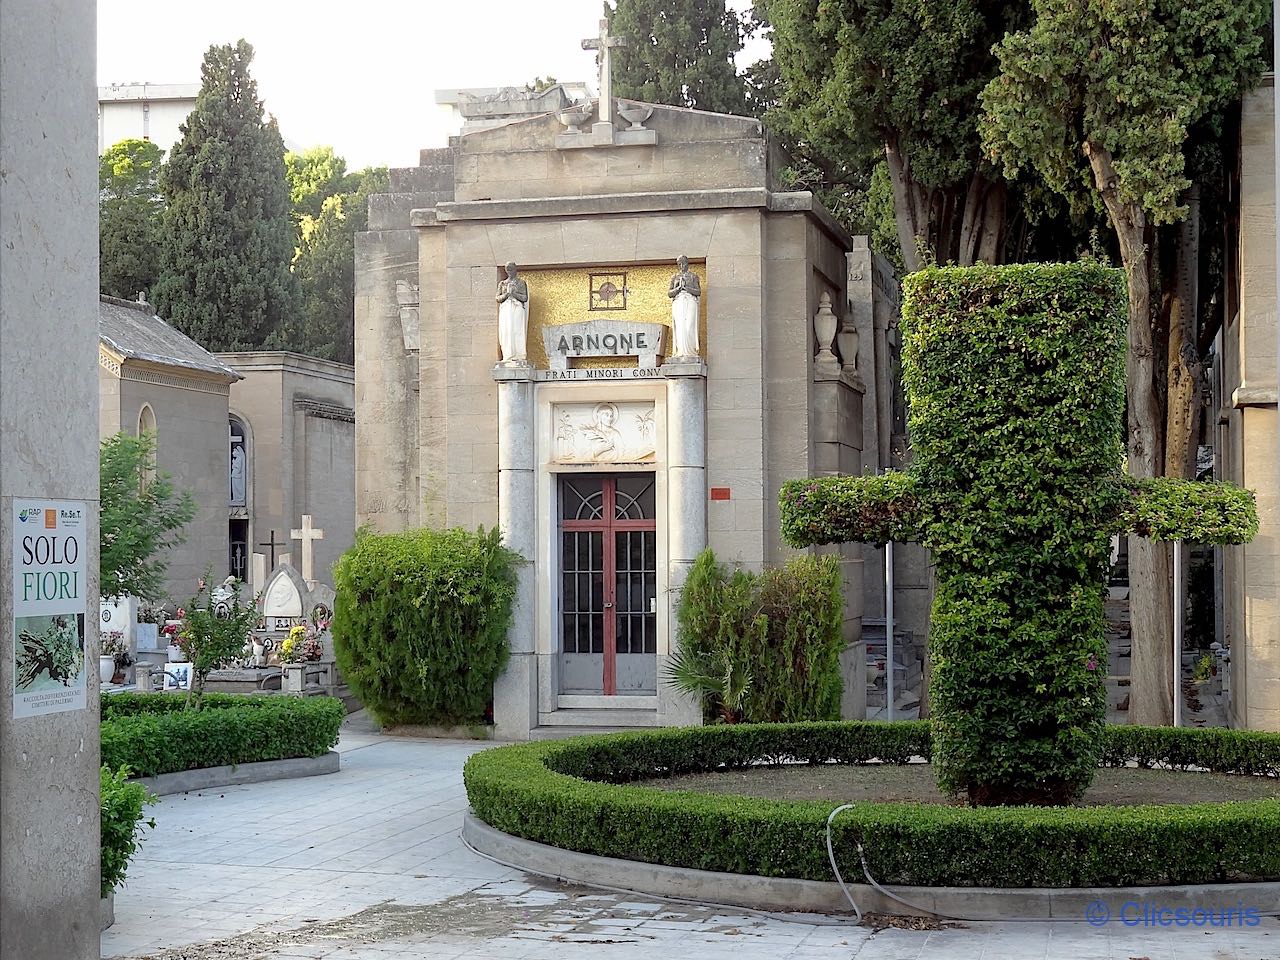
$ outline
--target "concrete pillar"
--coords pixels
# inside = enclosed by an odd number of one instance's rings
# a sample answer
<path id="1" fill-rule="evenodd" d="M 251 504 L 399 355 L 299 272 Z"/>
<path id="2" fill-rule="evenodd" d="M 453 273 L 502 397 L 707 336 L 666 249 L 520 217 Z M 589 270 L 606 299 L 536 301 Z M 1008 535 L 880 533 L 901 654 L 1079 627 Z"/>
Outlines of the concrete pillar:
<path id="1" fill-rule="evenodd" d="M 499 739 L 528 740 L 531 730 L 537 726 L 537 660 L 535 640 L 536 584 L 535 554 L 537 529 L 533 368 L 527 365 L 497 366 L 494 371 L 498 395 L 498 523 L 506 545 L 522 558 L 517 573 L 517 592 L 509 641 L 511 653 L 508 665 L 495 684 L 494 699 L 495 732 Z"/>
<path id="2" fill-rule="evenodd" d="M 0 626 L 5 640 L 0 645 L 0 957 L 27 960 L 86 960 L 99 957 L 98 658 L 98 407 L 97 344 L 98 289 L 95 34 L 95 0 L 0 0 L 0 335 Z M 15 537 L 38 523 L 40 531 L 62 532 L 65 524 L 78 524 L 85 580 L 76 591 L 74 608 L 84 610 L 84 675 L 62 689 L 15 688 L 15 615 L 36 614 L 14 590 Z M 29 501 L 43 508 L 22 518 L 17 515 Z"/>
<path id="3" fill-rule="evenodd" d="M 706 431 L 707 369 L 705 361 L 667 361 L 661 368 L 667 380 L 667 540 L 669 619 L 668 652 L 658 654 L 659 718 L 664 725 L 694 725 L 702 723 L 701 707 L 696 699 L 681 693 L 664 680 L 668 655 L 678 645 L 677 616 L 681 589 L 694 562 L 707 545 Z"/>

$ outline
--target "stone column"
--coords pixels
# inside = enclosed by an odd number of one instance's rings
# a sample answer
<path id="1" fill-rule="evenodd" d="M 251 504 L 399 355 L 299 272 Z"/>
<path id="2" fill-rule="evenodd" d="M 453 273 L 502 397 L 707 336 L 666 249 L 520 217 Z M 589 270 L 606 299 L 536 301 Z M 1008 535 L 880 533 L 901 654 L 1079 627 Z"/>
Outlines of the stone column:
<path id="1" fill-rule="evenodd" d="M 707 365 L 701 360 L 667 361 L 661 368 L 667 380 L 667 500 L 666 533 L 668 568 L 669 609 L 668 654 L 658 657 L 659 720 L 664 725 L 696 725 L 702 723 L 701 707 L 696 699 L 681 693 L 664 680 L 669 652 L 679 644 L 676 613 L 682 588 L 692 565 L 707 545 L 706 429 Z"/>
<path id="2" fill-rule="evenodd" d="M 494 699 L 495 733 L 499 739 L 528 740 L 532 729 L 537 726 L 536 585 L 535 557 L 537 529 L 533 367 L 526 365 L 498 365 L 493 372 L 498 394 L 498 521 L 506 546 L 522 557 L 517 574 L 517 591 L 509 640 L 511 655 L 506 669 L 495 684 Z"/>
<path id="3" fill-rule="evenodd" d="M 88 960 L 99 957 L 98 460 L 98 345 L 97 148 L 94 98 L 96 4 L 91 0 L 0 0 L 0 205 L 0 538 L 0 845 L 0 957 L 27 960 Z M 77 601 L 85 606 L 85 694 L 55 707 L 15 696 L 14 628 L 15 501 L 34 500 L 57 510 L 57 499 L 83 502 L 83 517 L 67 517 L 79 525 L 86 583 L 76 585 Z M 39 529 L 62 530 L 61 512 L 39 517 Z"/>

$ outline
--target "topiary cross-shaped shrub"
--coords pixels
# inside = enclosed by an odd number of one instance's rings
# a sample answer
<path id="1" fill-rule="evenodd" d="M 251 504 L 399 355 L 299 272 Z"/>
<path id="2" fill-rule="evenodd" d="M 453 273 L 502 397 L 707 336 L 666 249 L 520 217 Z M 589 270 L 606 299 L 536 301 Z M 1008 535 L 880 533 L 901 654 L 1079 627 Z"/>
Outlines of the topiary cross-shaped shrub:
<path id="1" fill-rule="evenodd" d="M 902 367 L 909 404 L 914 463 L 904 473 L 791 481 L 781 491 L 783 536 L 794 546 L 856 541 L 917 540 L 932 551 L 938 578 L 930 630 L 934 759 L 942 789 L 965 794 L 974 805 L 1071 803 L 1090 783 L 1099 763 L 1105 712 L 1104 586 L 1114 532 L 1214 543 L 1246 543 L 1257 531 L 1256 509 L 1250 492 L 1226 485 L 1169 480 L 1136 481 L 1122 473 L 1122 420 L 1125 398 L 1126 290 L 1122 272 L 1096 262 L 927 269 L 904 281 Z"/>

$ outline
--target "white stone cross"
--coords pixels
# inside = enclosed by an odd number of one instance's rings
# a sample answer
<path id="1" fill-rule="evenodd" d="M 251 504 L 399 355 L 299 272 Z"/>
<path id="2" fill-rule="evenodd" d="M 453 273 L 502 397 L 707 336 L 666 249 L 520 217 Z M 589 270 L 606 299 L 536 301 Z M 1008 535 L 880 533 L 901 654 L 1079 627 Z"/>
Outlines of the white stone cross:
<path id="1" fill-rule="evenodd" d="M 611 49 L 628 45 L 624 38 L 612 36 L 609 32 L 609 23 L 607 19 L 601 19 L 599 37 L 582 40 L 582 49 L 598 51 L 599 85 L 599 119 L 601 123 L 611 123 L 612 99 L 612 83 L 611 72 L 612 62 Z"/>
<path id="2" fill-rule="evenodd" d="M 291 539 L 301 540 L 302 569 L 301 570 L 302 576 L 309 586 L 313 586 L 315 582 L 312 575 L 313 571 L 313 541 L 324 539 L 324 530 L 312 526 L 312 515 L 307 514 L 302 517 L 302 529 L 291 529 Z"/>

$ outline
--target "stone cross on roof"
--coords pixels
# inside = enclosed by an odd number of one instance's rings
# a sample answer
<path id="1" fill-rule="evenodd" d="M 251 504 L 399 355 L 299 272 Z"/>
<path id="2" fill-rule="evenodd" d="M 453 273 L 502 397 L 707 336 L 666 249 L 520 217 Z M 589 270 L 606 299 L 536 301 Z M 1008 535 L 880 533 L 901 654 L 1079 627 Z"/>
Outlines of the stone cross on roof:
<path id="1" fill-rule="evenodd" d="M 600 31 L 598 37 L 582 40 L 583 50 L 598 50 L 599 88 L 599 119 L 601 123 L 611 123 L 612 101 L 612 83 L 611 72 L 612 62 L 611 49 L 628 45 L 624 38 L 612 36 L 609 31 L 609 20 L 601 19 L 599 23 Z"/>

